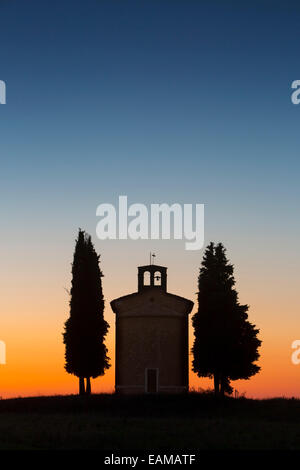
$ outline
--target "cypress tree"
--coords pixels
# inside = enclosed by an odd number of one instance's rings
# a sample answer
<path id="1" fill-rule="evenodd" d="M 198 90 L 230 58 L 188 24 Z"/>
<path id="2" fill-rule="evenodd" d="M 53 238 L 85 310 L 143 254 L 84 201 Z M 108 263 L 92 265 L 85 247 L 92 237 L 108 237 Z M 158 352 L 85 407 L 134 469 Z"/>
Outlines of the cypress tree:
<path id="1" fill-rule="evenodd" d="M 248 319 L 248 305 L 241 305 L 238 300 L 238 294 L 234 288 L 235 282 L 233 274 L 233 267 L 226 258 L 226 250 L 221 243 L 216 246 L 211 242 L 205 251 L 198 279 L 198 310 L 192 318 L 195 338 L 192 350 L 193 356 L 193 371 L 200 377 L 207 377 L 214 378 L 214 384 L 215 394 L 232 393 L 231 380 L 248 379 L 259 371 L 260 367 L 254 363 L 259 359 L 258 349 L 262 342 L 257 337 L 259 331 Z"/>
<path id="2" fill-rule="evenodd" d="M 72 281 L 70 305 L 70 315 L 65 324 L 65 329 L 63 335 L 65 347 L 65 368 L 68 373 L 73 374 L 79 378 L 79 394 L 91 394 L 91 389 L 90 379 L 104 375 L 106 369 L 110 367 L 107 349 L 104 342 L 109 326 L 104 317 L 104 303 L 101 279 L 103 275 L 99 266 L 99 261 L 100 257 L 96 252 L 92 243 L 90 236 L 80 229 L 76 243 L 72 267 Z"/>

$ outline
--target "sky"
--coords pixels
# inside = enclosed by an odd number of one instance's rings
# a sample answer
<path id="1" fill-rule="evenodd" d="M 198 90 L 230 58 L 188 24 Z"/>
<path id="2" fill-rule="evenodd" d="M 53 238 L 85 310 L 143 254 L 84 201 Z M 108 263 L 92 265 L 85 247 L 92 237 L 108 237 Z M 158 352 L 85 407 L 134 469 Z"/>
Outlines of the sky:
<path id="1" fill-rule="evenodd" d="M 101 257 L 106 318 L 111 327 L 107 340 L 112 366 L 105 376 L 92 381 L 94 392 L 112 391 L 114 386 L 114 316 L 108 303 L 113 299 L 137 290 L 137 266 L 147 264 L 150 250 L 156 252 L 156 263 L 168 267 L 168 291 L 196 301 L 197 279 L 203 251 L 186 251 L 182 240 L 98 240 L 96 234 L 96 208 L 101 202 L 117 204 L 119 195 L 127 195 L 129 203 L 205 204 L 205 245 L 212 241 L 225 243 L 228 257 L 234 266 L 240 302 L 249 304 L 249 318 L 260 330 L 262 344 L 260 362 L 261 372 L 250 380 L 233 382 L 234 388 L 249 397 L 300 396 L 300 365 L 291 364 L 292 342 L 300 338 L 299 289 L 299 187 L 300 107 L 291 103 L 291 83 L 300 78 L 299 54 L 300 8 L 298 2 L 261 1 L 131 0 L 40 1 L 0 0 L 0 79 L 6 82 L 6 105 L 0 105 L 0 197 L 1 201 L 0 286 L 0 339 L 7 344 L 7 364 L 0 366 L 0 397 L 50 394 L 77 393 L 77 379 L 64 371 L 63 325 L 69 314 L 69 295 L 73 250 L 79 226 L 90 234 Z M 198 378 L 190 372 L 190 387 L 196 389 L 212 387 L 210 380 Z M 192 346 L 193 332 L 190 327 L 190 342 Z"/>

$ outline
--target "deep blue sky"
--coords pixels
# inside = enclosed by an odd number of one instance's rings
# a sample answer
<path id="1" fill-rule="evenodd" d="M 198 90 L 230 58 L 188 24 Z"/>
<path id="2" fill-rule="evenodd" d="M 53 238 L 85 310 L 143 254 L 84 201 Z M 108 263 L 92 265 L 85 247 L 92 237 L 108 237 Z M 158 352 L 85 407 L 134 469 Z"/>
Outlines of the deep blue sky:
<path id="1" fill-rule="evenodd" d="M 7 83 L 7 105 L 0 107 L 1 198 L 5 202 L 2 219 L 9 244 L 39 235 L 44 238 L 58 228 L 69 239 L 80 224 L 95 235 L 95 209 L 100 202 L 114 202 L 119 194 L 127 194 L 132 202 L 205 202 L 207 238 L 224 239 L 229 243 L 243 238 L 246 245 L 250 244 L 245 237 L 266 237 L 270 244 L 278 245 L 278 230 L 283 230 L 284 241 L 293 243 L 299 234 L 298 211 L 299 187 L 299 143 L 300 108 L 291 104 L 291 81 L 300 78 L 299 55 L 300 9 L 296 2 L 157 1 L 21 1 L 0 1 L 0 78 Z"/>

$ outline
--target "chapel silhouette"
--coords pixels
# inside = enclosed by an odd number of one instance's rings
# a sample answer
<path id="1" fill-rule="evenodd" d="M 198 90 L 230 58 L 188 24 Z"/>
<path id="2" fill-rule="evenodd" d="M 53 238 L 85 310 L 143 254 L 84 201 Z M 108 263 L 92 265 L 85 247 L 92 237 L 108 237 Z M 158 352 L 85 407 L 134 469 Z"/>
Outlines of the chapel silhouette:
<path id="1" fill-rule="evenodd" d="M 144 266 L 138 267 L 138 292 L 123 296 L 111 302 L 111 307 L 116 316 L 116 326 L 115 349 L 116 355 L 115 384 L 116 392 L 125 393 L 180 393 L 188 390 L 188 372 L 189 368 L 188 359 L 188 316 L 193 307 L 193 302 L 182 297 L 167 292 L 167 267 L 151 264 Z"/>

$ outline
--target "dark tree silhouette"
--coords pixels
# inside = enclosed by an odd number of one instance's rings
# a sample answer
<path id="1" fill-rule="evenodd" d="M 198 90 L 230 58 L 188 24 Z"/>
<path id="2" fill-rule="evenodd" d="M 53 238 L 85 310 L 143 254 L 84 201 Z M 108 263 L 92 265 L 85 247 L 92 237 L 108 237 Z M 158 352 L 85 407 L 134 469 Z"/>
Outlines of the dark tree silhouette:
<path id="1" fill-rule="evenodd" d="M 193 371 L 200 377 L 214 377 L 214 387 L 216 395 L 227 393 L 232 394 L 231 380 L 248 379 L 259 371 L 260 367 L 253 363 L 259 359 L 258 349 L 262 342 L 257 337 L 259 330 L 248 321 L 248 306 L 239 304 L 237 292 L 234 288 L 235 282 L 233 274 L 233 267 L 227 260 L 224 247 L 221 243 L 215 246 L 213 242 L 205 250 L 198 280 L 198 310 L 192 318 L 194 328 L 195 338 L 192 350 L 193 356 Z"/>
<path id="2" fill-rule="evenodd" d="M 99 267 L 99 258 L 92 243 L 90 236 L 80 229 L 76 243 L 72 267 L 72 281 L 70 307 L 70 316 L 65 324 L 65 330 L 63 334 L 65 349 L 65 368 L 67 372 L 73 374 L 79 378 L 79 394 L 90 394 L 91 390 L 90 377 L 95 378 L 104 374 L 106 369 L 110 368 L 109 359 L 107 356 L 107 349 L 104 342 L 109 326 L 105 320 L 103 315 L 104 309 L 104 303 L 101 278 L 103 275 Z M 86 378 L 86 389 L 84 380 Z"/>

